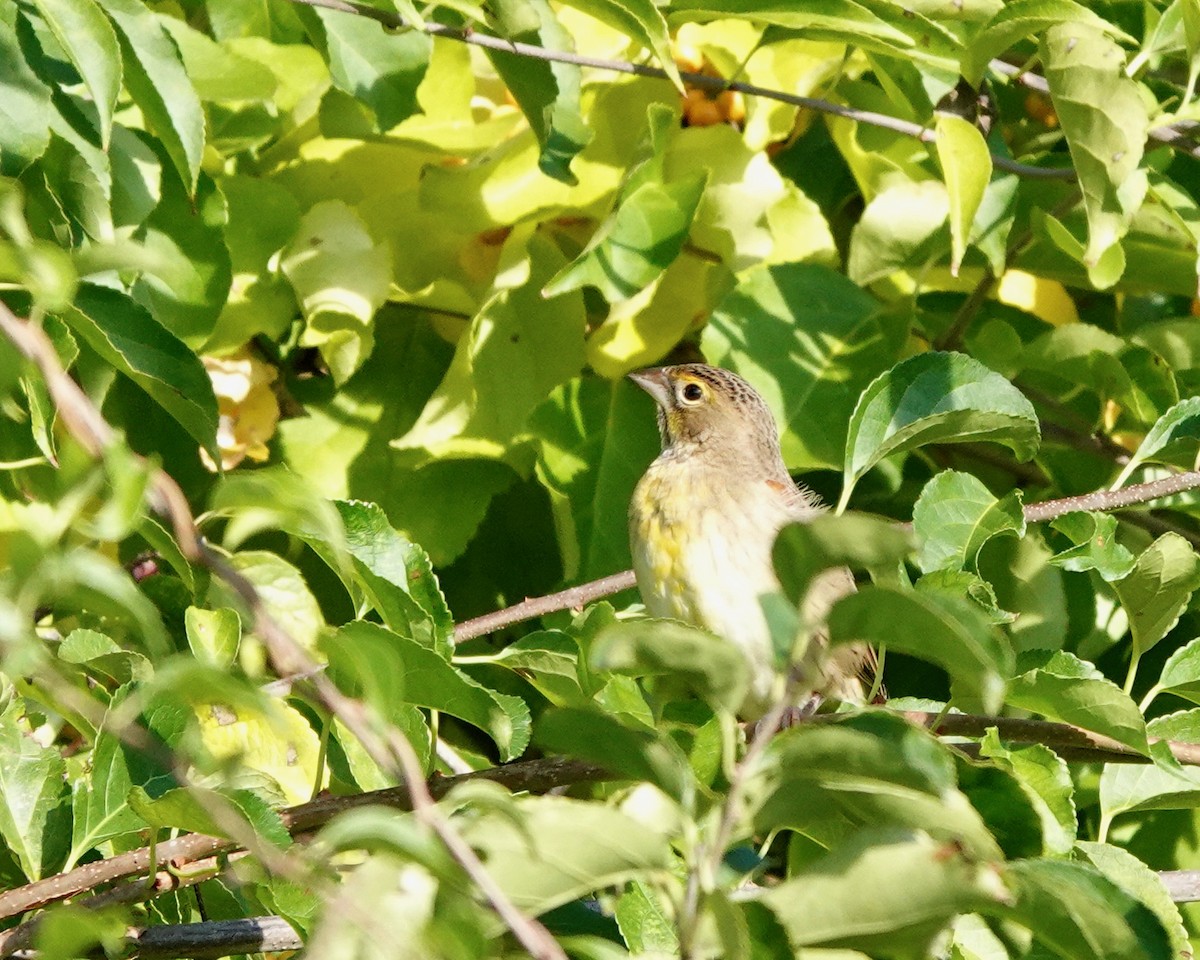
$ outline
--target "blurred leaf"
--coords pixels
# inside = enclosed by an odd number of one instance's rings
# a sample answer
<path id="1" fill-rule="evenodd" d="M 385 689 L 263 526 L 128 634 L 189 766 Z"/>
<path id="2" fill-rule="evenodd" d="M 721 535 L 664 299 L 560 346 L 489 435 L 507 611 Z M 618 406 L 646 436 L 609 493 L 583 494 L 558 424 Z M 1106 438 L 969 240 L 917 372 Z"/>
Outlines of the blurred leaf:
<path id="1" fill-rule="evenodd" d="M 628 884 L 615 905 L 614 915 L 626 945 L 633 954 L 658 952 L 673 954 L 678 951 L 678 938 L 673 919 L 655 886 L 635 879 Z"/>
<path id="2" fill-rule="evenodd" d="M 114 641 L 100 632 L 84 628 L 71 631 L 58 648 L 58 657 L 63 661 L 79 665 L 91 676 L 114 689 L 132 681 L 149 679 L 153 672 L 150 661 L 140 653 L 124 649 Z"/>
<path id="3" fill-rule="evenodd" d="M 339 683 L 366 699 L 386 716 L 399 705 L 414 705 L 443 712 L 483 730 L 497 744 L 502 762 L 513 759 L 524 752 L 529 742 L 530 720 L 528 706 L 519 698 L 491 690 L 462 673 L 431 649 L 373 623 L 358 621 L 344 625 L 329 635 L 321 646 L 329 659 L 331 672 Z"/>
<path id="4" fill-rule="evenodd" d="M 1021 537 L 1026 532 L 1020 491 L 1013 491 L 998 500 L 980 480 L 969 474 L 947 469 L 938 474 L 925 485 L 913 508 L 913 527 L 920 544 L 917 561 L 921 570 L 926 573 L 939 569 L 964 569 L 977 572 L 977 557 L 984 545 L 993 537 L 1008 533 Z"/>
<path id="5" fill-rule="evenodd" d="M 793 947 L 845 948 L 903 956 L 925 956 L 937 934 L 959 913 L 969 913 L 1002 900 L 1006 894 L 992 866 L 970 860 L 951 843 L 939 842 L 918 832 L 895 829 L 872 829 L 863 831 L 811 866 L 756 898 L 770 908 L 786 928 Z"/>
<path id="6" fill-rule="evenodd" d="M 549 752 L 591 761 L 625 778 L 652 782 L 670 796 L 680 798 L 686 788 L 695 788 L 687 782 L 688 760 L 671 740 L 661 735 L 628 728 L 609 715 L 592 710 L 574 709 L 554 709 L 539 718 L 535 739 L 538 746 Z"/>
<path id="7" fill-rule="evenodd" d="M 64 818 L 68 812 L 69 797 L 66 783 L 64 761 L 56 749 L 43 747 L 19 727 L 20 708 L 14 703 L 0 717 L 0 835 L 29 880 L 38 880 L 58 869 L 70 841 Z"/>
<path id="8" fill-rule="evenodd" d="M 185 628 L 189 646 L 192 652 L 200 661 L 219 668 L 229 668 L 235 661 L 240 643 L 242 630 L 240 616 L 231 608 L 209 610 L 191 606 L 185 611 Z"/>
<path id="9" fill-rule="evenodd" d="M 1157 460 L 1158 455 L 1171 445 L 1184 444 L 1190 449 L 1200 437 L 1200 397 L 1191 397 L 1178 403 L 1161 416 L 1145 436 L 1113 485 L 1113 489 L 1119 489 L 1143 462 Z"/>
<path id="10" fill-rule="evenodd" d="M 1114 583 L 1114 589 L 1129 618 L 1135 658 L 1149 650 L 1173 628 L 1200 581 L 1200 559 L 1185 538 L 1173 532 L 1168 532 L 1160 537 L 1139 556 L 1131 572 L 1124 578 Z"/>
<path id="11" fill-rule="evenodd" d="M 781 445 L 785 461 L 791 469 L 840 466 L 846 449 L 845 428 L 861 390 L 898 358 L 900 345 L 894 329 L 873 298 L 830 268 L 813 264 L 791 263 L 750 270 L 742 275 L 735 290 L 719 304 L 702 335 L 703 351 L 713 364 L 723 366 L 745 377 L 765 399 L 782 425 Z"/>
<path id="12" fill-rule="evenodd" d="M 592 670 L 624 673 L 639 676 L 660 676 L 683 687 L 716 708 L 736 710 L 746 696 L 750 681 L 748 661 L 739 648 L 731 642 L 675 620 L 636 620 L 616 623 L 604 629 L 597 638 L 591 652 Z"/>
<path id="13" fill-rule="evenodd" d="M 517 822 L 507 815 L 491 811 L 470 818 L 458 825 L 463 836 L 479 852 L 493 878 L 521 911 L 536 915 L 591 891 L 670 868 L 672 859 L 666 835 L 620 812 L 598 804 L 561 797 L 527 797 L 514 799 Z"/>
<path id="14" fill-rule="evenodd" d="M 46 912 L 34 933 L 33 944 L 39 956 L 51 960 L 67 960 L 100 952 L 106 955 L 118 953 L 126 944 L 130 917 L 126 910 L 113 906 L 97 910 L 75 905 L 56 905 Z"/>
<path id="15" fill-rule="evenodd" d="M 302 478 L 282 467 L 269 467 L 253 471 L 238 471 L 226 475 L 214 490 L 210 503 L 210 511 L 230 518 L 224 530 L 223 544 L 229 549 L 235 549 L 255 535 L 267 531 L 279 530 L 301 538 L 320 548 L 332 567 L 339 570 L 346 562 L 346 533 L 336 506 L 325 500 Z"/>
<path id="16" fill-rule="evenodd" d="M 578 65 L 528 57 L 489 48 L 487 54 L 498 73 L 520 106 L 536 136 L 540 147 L 538 166 L 543 174 L 567 184 L 574 185 L 579 181 L 571 169 L 572 159 L 589 144 L 594 134 L 580 112 L 581 71 Z M 554 10 L 546 0 L 526 0 L 522 7 L 529 20 L 510 40 L 526 42 L 549 50 L 574 53 L 574 40 L 558 21 Z"/>
<path id="17" fill-rule="evenodd" d="M 748 790 L 756 800 L 750 809 L 756 831 L 768 833 L 787 828 L 808 836 L 821 836 L 828 846 L 849 840 L 862 830 L 895 826 L 926 831 L 937 840 L 961 845 L 968 858 L 986 860 L 1001 858 L 1000 849 L 975 809 L 957 788 L 952 755 L 933 735 L 899 717 L 874 712 L 827 724 L 806 724 L 773 737 L 764 755 L 763 765 Z"/>
<path id="18" fill-rule="evenodd" d="M 943 595 L 877 586 L 843 598 L 834 605 L 828 620 L 830 643 L 868 642 L 936 664 L 947 672 L 957 687 L 956 700 L 978 701 L 986 712 L 993 712 L 1004 700 L 1005 680 L 1011 673 L 1012 653 L 1007 642 L 989 622 L 980 609 L 967 600 Z"/>
<path id="19" fill-rule="evenodd" d="M 923 353 L 904 361 L 875 379 L 864 391 L 851 417 L 846 446 L 844 487 L 838 511 L 843 510 L 857 481 L 882 458 L 929 443 L 949 443 L 988 440 L 1008 446 L 1019 460 L 1029 459 L 1036 451 L 1040 435 L 1036 413 L 1027 399 L 1007 380 L 966 355 L 950 353 Z"/>
<path id="20" fill-rule="evenodd" d="M 772 553 L 773 562 L 784 592 L 795 605 L 800 603 L 813 579 L 824 570 L 834 567 L 847 566 L 858 570 L 885 571 L 894 569 L 911 551 L 911 535 L 899 525 L 885 519 L 864 514 L 848 513 L 840 516 L 820 514 L 807 521 L 790 523 L 779 531 Z"/>
<path id="21" fill-rule="evenodd" d="M 1119 244 L 1147 191 L 1146 173 L 1138 169 L 1142 157 L 1148 123 L 1147 111 L 1136 83 L 1125 75 L 1123 50 L 1087 21 L 1076 20 L 1053 25 L 1041 36 L 1040 51 L 1054 107 L 1071 150 L 1088 217 L 1088 244 L 1082 260 L 1094 285 L 1102 290 L 1112 286 L 1124 272 L 1125 258 Z"/>
<path id="22" fill-rule="evenodd" d="M 208 376 L 198 358 L 179 340 L 137 304 L 120 292 L 86 283 L 79 289 L 74 305 L 61 314 L 73 330 L 110 364 L 133 380 L 170 414 L 194 439 L 216 459 L 217 406 Z"/>
<path id="23" fill-rule="evenodd" d="M 199 98 L 203 101 L 267 101 L 273 97 L 277 89 L 276 78 L 266 66 L 237 53 L 228 45 L 215 41 L 183 21 L 172 17 L 164 17 L 162 24 L 178 47 L 185 68 Z"/>
<path id="24" fill-rule="evenodd" d="M 951 273 L 956 276 L 965 254 L 972 226 L 992 173 L 992 160 L 984 137 L 974 125 L 960 116 L 938 112 L 935 123 L 937 153 L 945 181 L 949 200 L 949 216 L 952 244 Z"/>
<path id="25" fill-rule="evenodd" d="M 1044 859 L 1011 862 L 1004 871 L 1005 880 L 1015 896 L 1015 903 L 1003 912 L 1027 927 L 1034 934 L 1035 940 L 1061 957 L 1077 960 L 1165 960 L 1173 956 L 1169 936 L 1156 916 L 1093 868 L 1077 863 Z"/>
<path id="26" fill-rule="evenodd" d="M 1120 580 L 1129 574 L 1135 563 L 1134 555 L 1116 539 L 1118 518 L 1110 514 L 1095 512 L 1069 513 L 1052 521 L 1051 526 L 1066 536 L 1077 545 L 1053 556 L 1050 561 L 1066 570 L 1076 572 L 1096 570 L 1106 582 Z"/>
<path id="27" fill-rule="evenodd" d="M 325 621 L 320 606 L 297 568 L 276 554 L 263 550 L 239 552 L 230 557 L 229 564 L 255 587 L 267 611 L 279 625 L 302 647 L 309 650 L 313 649 Z"/>
<path id="28" fill-rule="evenodd" d="M 1135 703 L 1091 664 L 1065 651 L 1034 651 L 1023 656 L 1017 667 L 1024 670 L 1010 682 L 1007 703 L 1035 712 L 1050 719 L 1075 725 L 1110 737 L 1144 754 L 1148 754 L 1145 723 Z"/>
<path id="29" fill-rule="evenodd" d="M 205 138 L 205 124 L 203 110 L 181 61 L 177 48 L 155 14 L 136 0 L 101 0 L 101 5 L 115 27 L 120 43 L 125 84 L 134 100 L 161 140 L 188 194 L 195 192 Z"/>

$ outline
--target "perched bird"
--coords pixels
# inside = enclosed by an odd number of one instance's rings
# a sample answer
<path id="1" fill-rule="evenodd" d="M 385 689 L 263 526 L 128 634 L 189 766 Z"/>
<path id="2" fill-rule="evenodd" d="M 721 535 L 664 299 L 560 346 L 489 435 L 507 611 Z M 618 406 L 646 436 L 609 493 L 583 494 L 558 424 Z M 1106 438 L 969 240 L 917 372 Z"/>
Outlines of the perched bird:
<path id="1" fill-rule="evenodd" d="M 655 399 L 662 451 L 637 484 L 630 506 L 630 537 L 636 579 L 649 614 L 683 620 L 732 641 L 742 650 L 751 668 L 751 687 L 741 711 L 744 719 L 758 719 L 780 698 L 784 681 L 774 663 L 770 634 L 759 598 L 780 588 L 772 564 L 772 547 L 779 530 L 789 522 L 809 520 L 825 509 L 816 495 L 791 480 L 782 458 L 777 426 L 763 398 L 738 375 L 703 364 L 693 363 L 638 371 L 629 377 Z M 863 690 L 859 675 L 873 655 L 865 646 L 840 646 L 830 657 L 816 656 L 810 675 L 800 675 L 801 693 L 862 700 Z M 849 570 L 837 567 L 821 574 L 810 590 L 803 613 L 808 622 L 821 623 L 835 600 L 856 589 Z"/>

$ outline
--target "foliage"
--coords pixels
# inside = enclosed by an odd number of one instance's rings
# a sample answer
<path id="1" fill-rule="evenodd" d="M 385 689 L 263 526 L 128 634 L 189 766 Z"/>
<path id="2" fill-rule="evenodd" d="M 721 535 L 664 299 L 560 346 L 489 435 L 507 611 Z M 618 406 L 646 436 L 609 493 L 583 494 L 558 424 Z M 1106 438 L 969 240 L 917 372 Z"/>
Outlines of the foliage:
<path id="1" fill-rule="evenodd" d="M 46 958 L 119 950 L 124 927 L 278 914 L 321 956 L 489 958 L 519 949 L 494 909 L 505 901 L 543 922 L 570 956 L 784 956 L 1153 958 L 1188 955 L 1199 918 L 1172 902 L 1157 871 L 1194 867 L 1200 776 L 1162 741 L 1200 744 L 1198 487 L 1112 514 L 1104 493 L 1196 466 L 1200 417 L 1200 173 L 1190 135 L 1200 63 L 1200 8 L 1191 0 L 1079 5 L 1069 0 L 820 3 L 723 0 L 396 3 L 409 28 L 380 6 L 353 13 L 281 0 L 0 0 L 0 676 L 0 884 L 8 890 L 190 830 L 254 848 L 196 888 L 104 911 L 52 907 L 36 937 Z M 651 405 L 622 375 L 662 360 L 708 359 L 748 378 L 777 414 L 787 466 L 839 509 L 779 538 L 780 596 L 764 599 L 783 645 L 792 642 L 807 585 L 827 566 L 852 565 L 861 587 L 828 615 L 832 644 L 870 640 L 885 648 L 889 703 L 819 718 L 750 744 L 735 719 L 747 677 L 727 640 L 643 616 L 632 593 L 455 644 L 454 622 L 629 567 L 625 513 L 632 485 L 658 449 Z M 439 816 L 482 859 L 492 890 L 428 817 L 355 809 L 295 844 L 284 807 L 395 786 L 398 772 L 375 747 L 383 730 L 433 775 L 553 754 L 602 765 L 611 779 L 545 798 L 469 780 L 443 798 Z M 1077 762 L 1071 743 L 1010 738 L 1013 719 L 1073 724 L 1145 764 Z M 994 714 L 987 736 L 948 742 L 902 716 L 901 710 Z M 365 714 L 365 725 L 287 667 L 272 622 Z M 72 401 L 27 353 L 25 320 L 83 392 Z M 1029 503 L 1101 493 L 1049 523 L 1026 522 Z M 657 64 L 639 74 L 603 69 L 596 60 Z M 192 544 L 184 504 L 198 516 L 204 548 Z"/>

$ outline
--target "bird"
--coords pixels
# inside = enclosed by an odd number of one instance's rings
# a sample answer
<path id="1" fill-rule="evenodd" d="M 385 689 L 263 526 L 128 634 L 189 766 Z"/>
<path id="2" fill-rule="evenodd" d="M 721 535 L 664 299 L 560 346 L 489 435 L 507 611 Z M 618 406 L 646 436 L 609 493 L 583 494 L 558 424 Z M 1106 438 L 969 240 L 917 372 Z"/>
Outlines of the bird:
<path id="1" fill-rule="evenodd" d="M 826 510 L 817 494 L 793 481 L 783 461 L 778 428 L 768 405 L 750 384 L 732 372 L 702 363 L 688 363 L 633 372 L 628 377 L 654 399 L 662 449 L 635 487 L 629 510 L 630 544 L 637 584 L 648 615 L 680 620 L 729 640 L 741 650 L 750 669 L 749 691 L 738 713 L 745 720 L 759 720 L 779 702 L 785 691 L 783 671 L 777 669 L 769 629 L 759 598 L 781 588 L 772 563 L 772 546 L 781 527 L 796 521 L 809 521 Z M 863 644 L 844 645 L 823 657 L 827 636 L 818 628 L 813 637 L 815 656 L 796 666 L 797 696 L 811 704 L 825 697 L 854 701 L 864 700 L 862 676 L 873 664 L 873 652 Z M 838 567 L 821 572 L 808 593 L 802 612 L 805 622 L 821 625 L 835 601 L 856 590 L 850 570 Z"/>

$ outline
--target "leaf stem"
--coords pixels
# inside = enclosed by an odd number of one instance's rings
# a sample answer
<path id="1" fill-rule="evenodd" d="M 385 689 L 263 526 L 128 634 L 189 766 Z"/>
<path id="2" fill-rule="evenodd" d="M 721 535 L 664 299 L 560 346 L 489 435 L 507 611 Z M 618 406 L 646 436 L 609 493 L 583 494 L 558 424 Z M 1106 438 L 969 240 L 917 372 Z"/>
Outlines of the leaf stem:
<path id="1" fill-rule="evenodd" d="M 1129 667 L 1123 689 L 1127 695 L 1131 695 L 1142 653 L 1142 651 L 1135 645 L 1132 653 Z"/>

